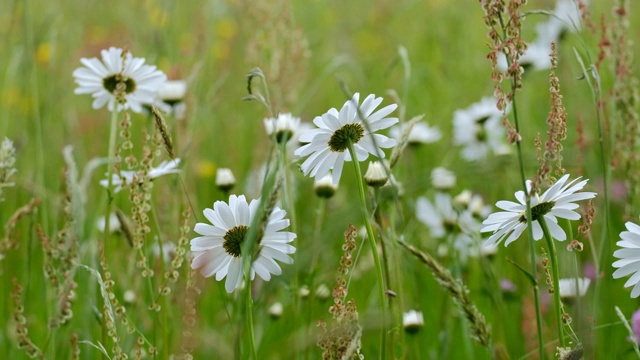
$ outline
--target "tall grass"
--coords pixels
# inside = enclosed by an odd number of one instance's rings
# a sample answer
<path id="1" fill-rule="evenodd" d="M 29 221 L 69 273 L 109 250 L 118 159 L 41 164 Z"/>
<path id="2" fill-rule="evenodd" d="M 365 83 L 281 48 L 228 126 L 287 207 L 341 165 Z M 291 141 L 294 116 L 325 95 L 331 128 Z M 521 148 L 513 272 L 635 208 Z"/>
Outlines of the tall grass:
<path id="1" fill-rule="evenodd" d="M 453 143 L 453 113 L 493 93 L 483 10 L 478 2 L 433 0 L 362 2 L 220 0 L 206 2 L 150 1 L 0 1 L 0 137 L 14 141 L 17 172 L 8 179 L 15 185 L 0 187 L 0 325 L 0 353 L 7 359 L 121 358 L 216 358 L 317 359 L 329 345 L 316 324 L 337 315 L 328 311 L 334 302 L 324 289 L 334 287 L 338 266 L 349 298 L 339 298 L 365 357 L 420 359 L 443 358 L 536 358 L 540 355 L 530 273 L 539 283 L 542 353 L 551 359 L 559 345 L 556 317 L 542 264 L 542 243 L 522 239 L 490 256 L 461 260 L 416 217 L 416 198 L 435 198 L 429 175 L 435 167 L 446 167 L 458 176 L 452 197 L 468 188 L 489 204 L 511 199 L 523 182 L 515 153 L 467 163 Z M 563 142 L 563 165 L 569 173 L 590 179 L 587 190 L 597 192 L 589 235 L 584 238 L 577 223 L 560 225 L 585 245 L 582 252 L 567 252 L 566 243 L 556 243 L 559 278 L 588 276 L 591 267 L 598 269 L 584 298 L 563 306 L 572 319 L 568 347 L 580 346 L 586 358 L 634 358 L 638 344 L 628 340 L 631 317 L 639 305 L 623 287 L 623 279 L 612 280 L 612 254 L 625 220 L 637 221 L 638 140 L 624 136 L 637 127 L 637 90 L 619 74 L 621 61 L 636 70 L 640 48 L 622 46 L 627 39 L 638 41 L 640 15 L 634 2 L 624 16 L 629 28 L 620 26 L 619 1 L 592 1 L 589 11 L 596 27 L 565 35 L 559 44 L 557 73 L 567 114 L 567 138 Z M 385 97 L 383 105 L 399 102 L 401 123 L 418 116 L 444 133 L 440 142 L 406 147 L 390 171 L 400 188 L 365 189 L 363 196 L 347 163 L 336 194 L 326 200 L 315 196 L 312 180 L 298 172 L 299 161 L 265 134 L 263 118 L 290 111 L 305 123 L 346 101 L 342 85 L 352 91 Z M 215 169 L 231 168 L 238 182 L 230 192 L 269 200 L 287 211 L 297 235 L 295 261 L 267 283 L 259 279 L 228 295 L 223 283 L 191 271 L 189 245 L 195 223 L 206 221 L 201 211 L 229 194 L 215 186 Z M 97 183 L 108 176 L 110 113 L 105 109 L 93 110 L 90 97 L 75 95 L 72 74 L 81 57 L 94 57 L 110 46 L 123 47 L 164 71 L 170 78 L 188 81 L 185 119 L 165 115 L 163 133 L 159 135 L 153 114 L 118 114 L 116 148 L 122 170 L 136 161 L 144 169 L 141 185 L 110 193 Z M 550 111 L 549 71 L 526 70 L 517 97 L 522 171 L 528 180 L 537 174 L 536 135 L 547 131 L 545 120 Z M 549 18 L 541 9 L 554 9 L 554 0 L 530 0 L 523 8 L 522 38 L 530 42 L 535 36 L 535 24 Z M 258 66 L 265 74 L 270 109 L 247 101 L 247 73 Z M 146 180 L 148 168 L 170 158 L 163 146 L 169 141 L 181 164 L 181 174 Z M 412 309 L 422 311 L 425 322 L 417 332 L 405 332 L 401 314 Z M 111 233 L 101 233 L 95 223 L 110 210 L 117 211 L 121 229 Z M 378 287 L 383 285 L 366 237 L 375 236 L 386 273 L 384 298 Z M 361 211 L 369 206 L 372 227 L 356 236 L 349 224 L 364 228 Z M 353 266 L 341 264 L 346 229 L 348 237 Z M 419 262 L 426 259 L 446 276 L 449 286 Z M 604 35 L 613 43 L 603 49 L 600 22 L 611 31 Z M 268 311 L 274 303 L 282 303 L 282 315 Z M 472 319 L 483 316 L 480 331 Z M 260 173 L 265 162 L 270 173 Z M 121 145 L 129 138 L 133 148 Z"/>

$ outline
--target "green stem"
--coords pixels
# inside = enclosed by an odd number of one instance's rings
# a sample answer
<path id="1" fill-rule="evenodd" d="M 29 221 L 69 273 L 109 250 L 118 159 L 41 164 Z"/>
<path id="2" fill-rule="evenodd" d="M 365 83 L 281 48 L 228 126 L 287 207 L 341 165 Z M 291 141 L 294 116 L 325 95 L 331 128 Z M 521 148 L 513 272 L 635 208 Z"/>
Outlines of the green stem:
<path id="1" fill-rule="evenodd" d="M 103 244 L 103 249 L 105 256 L 105 261 L 107 261 L 106 257 L 107 251 L 107 241 L 110 236 L 110 217 L 113 197 L 111 196 L 113 188 L 113 165 L 115 156 L 117 121 L 118 116 L 117 103 L 111 114 L 110 129 L 108 155 L 107 186 L 107 202 L 105 212 L 105 223 Z M 106 317 L 103 317 L 102 326 L 102 341 L 105 346 L 108 338 L 108 330 L 106 326 Z"/>
<path id="2" fill-rule="evenodd" d="M 108 239 L 110 235 L 110 217 L 113 197 L 111 196 L 113 188 L 113 166 L 115 155 L 115 151 L 117 123 L 118 112 L 117 111 L 117 104 L 115 109 L 111 113 L 110 131 L 109 140 L 108 159 L 108 163 L 107 182 L 108 180 L 107 191 L 108 194 L 107 199 L 107 204 L 105 212 L 105 226 L 104 233 L 105 239 Z M 106 253 L 106 247 L 105 250 Z"/>
<path id="3" fill-rule="evenodd" d="M 381 317 L 382 323 L 380 339 L 380 347 L 379 358 L 384 359 L 386 352 L 386 334 L 387 312 L 387 305 L 385 297 L 385 285 L 382 267 L 378 253 L 375 239 L 369 216 L 369 212 L 366 199 L 364 183 L 363 182 L 363 178 L 353 143 L 349 139 L 348 146 L 356 176 L 356 181 L 358 185 L 361 204 L 361 208 L 369 242 L 374 260 L 378 282 L 379 294 L 379 300 L 381 304 L 382 315 Z"/>
<path id="4" fill-rule="evenodd" d="M 169 343 L 171 338 L 168 333 L 168 321 L 169 303 L 167 297 L 159 294 L 153 301 L 157 303 L 160 296 L 163 298 L 163 306 L 166 308 L 162 312 L 161 322 L 163 350 L 162 352 L 163 358 L 167 358 L 170 351 Z M 156 238 L 159 249 L 160 271 L 161 274 L 165 274 L 166 269 L 164 255 L 162 234 L 156 210 L 154 206 L 151 206 L 151 214 L 158 233 Z M 160 283 L 160 292 L 164 286 Z"/>
<path id="5" fill-rule="evenodd" d="M 519 168 L 523 189 L 527 192 L 525 197 L 526 201 L 526 212 L 528 239 L 532 278 L 536 280 L 537 268 L 534 242 L 533 238 L 531 203 L 530 198 L 531 194 L 527 191 L 525 170 L 524 169 L 524 159 L 521 145 L 521 141 L 516 141 Z M 538 286 L 537 281 L 533 284 L 534 300 L 536 315 L 536 321 L 538 341 L 538 350 L 540 359 L 544 359 L 544 350 L 542 332 L 542 320 Z M 510 99 L 512 104 L 512 111 L 516 133 L 520 134 L 520 127 L 515 94 L 516 88 L 515 79 L 511 78 L 511 87 L 513 94 Z M 507 35 L 502 17 L 500 15 L 499 20 L 503 33 L 503 39 L 507 39 Z M 510 57 L 506 56 L 508 68 L 511 66 L 511 62 Z"/>
<path id="6" fill-rule="evenodd" d="M 374 219 L 379 227 L 380 242 L 383 259 L 383 266 L 385 283 L 388 290 L 392 288 L 392 284 L 389 267 L 390 262 L 389 258 L 391 249 L 385 245 L 385 240 L 382 235 L 381 227 L 383 222 L 381 216 L 380 203 L 374 203 L 380 197 L 375 195 L 379 193 L 378 188 L 374 188 L 374 192 L 371 197 L 374 202 L 373 210 Z M 395 325 L 396 316 L 395 311 L 397 307 L 395 302 L 393 301 L 393 297 L 389 297 L 388 304 L 392 329 Z M 389 336 L 389 344 L 391 344 L 389 356 L 393 359 L 393 344 L 395 344 L 395 331 L 392 331 Z"/>
<path id="7" fill-rule="evenodd" d="M 253 305 L 252 295 L 251 282 L 247 281 L 245 296 L 246 295 L 245 303 L 246 301 L 246 317 L 247 325 L 246 323 L 249 339 L 250 352 L 253 359 L 258 359 L 255 342 L 252 305 Z"/>
<path id="8" fill-rule="evenodd" d="M 537 219 L 543 231 L 549 250 L 549 255 L 551 262 L 554 292 L 553 290 L 557 326 L 559 341 L 561 347 L 565 347 L 565 341 L 563 332 L 562 317 L 562 304 L 560 299 L 559 278 L 559 272 L 558 267 L 557 254 L 554 241 L 550 234 L 545 220 L 543 216 L 542 216 Z M 575 289 L 578 293 L 578 288 Z"/>
<path id="9" fill-rule="evenodd" d="M 326 209 L 327 199 L 323 197 L 319 197 L 319 202 L 316 208 L 316 213 L 313 237 L 312 236 L 313 242 L 312 241 L 313 250 L 311 264 L 309 271 L 314 272 L 317 265 L 320 252 L 318 245 L 321 244 L 320 238 L 320 234 L 322 229 L 322 225 L 324 221 L 324 216 Z"/>
<path id="10" fill-rule="evenodd" d="M 297 227 L 296 214 L 294 206 L 294 198 L 292 186 L 290 182 L 287 147 L 288 138 L 283 138 L 279 145 L 280 147 L 279 152 L 280 154 L 281 168 L 283 172 L 285 189 L 284 193 L 285 207 L 288 212 L 290 221 L 290 231 L 296 233 Z M 299 268 L 297 264 L 297 252 L 291 255 L 293 259 L 293 268 L 294 272 L 293 277 L 293 293 L 297 295 L 299 286 Z M 299 312 L 298 303 L 298 296 L 294 296 L 294 308 Z M 297 249 L 298 247 L 298 241 L 295 237 L 291 245 Z"/>

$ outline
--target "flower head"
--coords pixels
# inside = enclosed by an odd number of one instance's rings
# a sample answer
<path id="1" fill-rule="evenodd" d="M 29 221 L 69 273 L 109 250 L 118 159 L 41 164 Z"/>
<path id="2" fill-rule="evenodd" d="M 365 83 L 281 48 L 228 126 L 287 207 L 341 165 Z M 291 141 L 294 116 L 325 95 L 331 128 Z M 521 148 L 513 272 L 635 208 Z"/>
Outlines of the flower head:
<path id="1" fill-rule="evenodd" d="M 505 130 L 501 123 L 502 111 L 496 107 L 497 99 L 493 98 L 484 98 L 479 102 L 475 103 L 466 109 L 455 111 L 453 120 L 454 126 L 454 144 L 462 146 L 462 157 L 468 161 L 472 161 L 486 158 L 490 151 L 496 151 L 503 143 L 505 136 Z"/>
<path id="2" fill-rule="evenodd" d="M 478 233 L 479 227 L 479 221 L 473 218 L 470 212 L 466 209 L 460 212 L 455 209 L 450 194 L 439 192 L 435 196 L 435 200 L 434 204 L 424 197 L 419 197 L 416 203 L 416 215 L 418 219 L 429 228 L 432 236 L 437 239 L 442 239 L 450 235 L 452 243 L 451 244 L 456 253 L 463 262 L 466 262 L 470 255 L 475 255 L 478 253 L 473 236 Z M 442 244 L 444 249 L 447 249 L 446 244 Z"/>
<path id="3" fill-rule="evenodd" d="M 144 65 L 146 59 L 140 58 L 134 58 L 130 52 L 126 52 L 119 48 L 112 47 L 107 50 L 101 50 L 102 61 L 97 58 L 82 58 L 81 62 L 84 66 L 77 69 L 72 73 L 78 86 L 75 90 L 75 94 L 92 94 L 94 99 L 92 107 L 97 110 L 107 104 L 110 111 L 114 111 L 117 105 L 117 111 L 130 108 L 135 112 L 142 112 L 142 104 L 149 104 L 153 103 L 157 92 L 166 80 L 166 75 L 151 65 Z"/>
<path id="4" fill-rule="evenodd" d="M 221 201 L 216 201 L 212 207 L 204 210 L 204 216 L 212 225 L 204 223 L 197 223 L 194 229 L 196 233 L 202 235 L 191 240 L 191 251 L 195 254 L 191 265 L 192 269 L 200 269 L 201 274 L 206 277 L 214 276 L 218 282 L 226 277 L 225 290 L 230 293 L 240 286 L 243 278 L 242 262 L 242 244 L 255 217 L 259 206 L 259 200 L 253 200 L 248 204 L 244 195 L 231 195 L 228 203 Z M 276 260 L 290 265 L 294 260 L 287 254 L 295 253 L 295 248 L 288 244 L 297 237 L 296 233 L 281 231 L 289 226 L 289 220 L 284 218 L 287 212 L 275 206 L 269 217 L 263 232 L 257 239 L 258 255 L 252 260 L 250 276 L 252 281 L 256 273 L 266 281 L 270 280 L 271 274 L 280 275 L 282 271 Z"/>
<path id="5" fill-rule="evenodd" d="M 407 143 L 410 145 L 417 145 L 436 142 L 443 136 L 438 128 L 439 127 L 431 127 L 425 122 L 416 122 L 408 133 Z M 399 126 L 395 126 L 390 129 L 390 133 L 391 137 L 399 141 L 407 126 L 407 123 L 404 123 Z"/>
<path id="6" fill-rule="evenodd" d="M 287 142 L 292 139 L 294 134 L 300 123 L 300 118 L 292 116 L 290 113 L 285 113 L 283 114 L 279 114 L 277 118 L 268 118 L 264 119 L 264 123 L 267 134 L 271 135 L 275 132 L 276 139 L 278 142 L 287 141 Z"/>
<path id="7" fill-rule="evenodd" d="M 313 122 L 318 127 L 303 133 L 300 137 L 300 141 L 308 143 L 295 151 L 295 155 L 299 157 L 308 157 L 301 166 L 302 173 L 317 178 L 322 178 L 332 170 L 332 180 L 334 184 L 338 184 L 345 161 L 353 161 L 349 152 L 349 144 L 353 145 L 356 153 L 357 161 L 365 161 L 370 154 L 380 157 L 385 157 L 382 148 L 390 148 L 396 145 L 396 141 L 375 132 L 389 127 L 398 122 L 397 118 L 386 117 L 397 108 L 396 104 L 389 105 L 377 111 L 373 111 L 381 104 L 383 99 L 372 94 L 366 97 L 359 106 L 359 94 L 357 93 L 345 103 L 339 112 L 334 107 L 321 116 L 316 117 Z"/>
<path id="8" fill-rule="evenodd" d="M 414 310 L 411 310 L 403 314 L 403 325 L 406 332 L 413 334 L 419 331 L 424 325 L 424 320 L 422 312 Z"/>
<path id="9" fill-rule="evenodd" d="M 583 297 L 588 289 L 592 279 L 586 278 L 567 278 L 565 279 L 559 279 L 559 292 L 561 298 L 570 299 L 578 297 Z M 576 289 L 576 282 L 577 284 L 577 292 Z"/>
<path id="10" fill-rule="evenodd" d="M 185 98 L 187 90 L 187 82 L 183 80 L 166 80 L 159 88 L 156 94 L 156 98 L 152 104 L 145 104 L 148 106 L 152 105 L 155 106 L 163 112 L 169 114 L 173 114 L 176 120 L 183 120 L 185 117 L 187 109 Z"/>
<path id="11" fill-rule="evenodd" d="M 580 31 L 582 27 L 581 20 L 581 12 L 578 4 L 573 0 L 558 0 L 552 17 L 547 22 L 549 27 L 550 26 L 558 28 L 558 35 L 567 30 L 571 32 Z M 588 3 L 588 0 L 583 2 Z"/>
<path id="12" fill-rule="evenodd" d="M 633 287 L 631 294 L 632 299 L 640 296 L 640 226 L 628 221 L 625 225 L 627 229 L 620 234 L 621 240 L 616 243 L 621 249 L 616 250 L 613 255 L 620 260 L 613 262 L 613 267 L 618 268 L 613 274 L 614 279 L 620 278 L 628 275 L 632 275 L 625 284 L 624 287 Z"/>
<path id="13" fill-rule="evenodd" d="M 110 222 L 109 227 L 109 233 L 113 233 L 121 229 L 121 225 L 119 219 L 116 214 L 116 213 L 111 212 L 113 213 L 110 213 L 109 222 Z M 106 223 L 106 219 L 105 216 L 100 216 L 96 221 L 96 226 L 99 231 L 103 233 L 105 232 Z"/>
<path id="14" fill-rule="evenodd" d="M 166 175 L 180 172 L 179 166 L 181 159 L 177 157 L 176 159 L 162 162 L 156 167 L 151 168 L 148 174 L 150 180 Z M 119 192 L 124 187 L 131 185 L 135 180 L 137 173 L 136 171 L 125 171 L 120 171 L 120 174 L 112 174 L 112 183 L 114 192 Z M 100 180 L 100 185 L 106 188 L 108 187 L 108 179 Z"/>
<path id="15" fill-rule="evenodd" d="M 8 179 L 14 175 L 17 171 L 15 168 L 15 148 L 12 141 L 5 137 L 0 145 L 0 202 L 4 200 L 2 194 L 2 189 L 5 187 L 11 187 L 15 184 Z"/>
<path id="16" fill-rule="evenodd" d="M 278 302 L 275 302 L 269 307 L 268 312 L 271 317 L 271 318 L 276 319 L 280 318 L 282 316 L 283 312 L 283 307 L 282 303 Z"/>
<path id="17" fill-rule="evenodd" d="M 378 161 L 369 162 L 369 166 L 364 176 L 365 181 L 369 186 L 374 187 L 378 187 L 382 186 L 386 184 L 388 180 L 387 173 L 382 163 Z"/>
<path id="18" fill-rule="evenodd" d="M 540 196 L 536 194 L 531 195 L 530 203 L 532 216 L 533 236 L 535 240 L 540 240 L 544 234 L 538 219 L 544 218 L 552 237 L 560 241 L 567 239 L 564 231 L 557 223 L 557 217 L 572 220 L 579 220 L 581 215 L 574 211 L 580 206 L 573 202 L 594 198 L 597 193 L 591 192 L 579 192 L 586 184 L 588 180 L 577 182 L 580 178 L 567 183 L 570 174 L 565 174 Z M 515 196 L 519 203 L 508 201 L 498 201 L 495 206 L 506 211 L 493 213 L 483 222 L 482 232 L 494 232 L 484 244 L 498 244 L 505 239 L 505 246 L 518 239 L 527 227 L 526 210 L 526 195 L 524 191 L 516 191 Z M 527 194 L 530 190 L 531 182 L 527 180 Z"/>
<path id="19" fill-rule="evenodd" d="M 317 196 L 323 198 L 331 198 L 335 193 L 337 191 L 338 185 L 333 183 L 332 179 L 332 175 L 330 173 L 321 178 L 316 178 L 314 182 L 314 190 Z"/>
<path id="20" fill-rule="evenodd" d="M 216 178 L 215 183 L 218 188 L 223 191 L 228 191 L 232 189 L 236 184 L 236 180 L 231 169 L 227 168 L 218 168 L 216 174 Z"/>
<path id="21" fill-rule="evenodd" d="M 171 80 L 167 81 L 158 89 L 157 96 L 161 101 L 171 106 L 176 104 L 184 100 L 186 94 L 187 88 L 187 82 L 183 80 Z"/>
<path id="22" fill-rule="evenodd" d="M 437 167 L 432 170 L 431 175 L 431 180 L 432 186 L 436 189 L 440 191 L 446 191 L 450 190 L 455 186 L 457 178 L 455 174 L 451 171 L 445 168 L 441 167 Z"/>

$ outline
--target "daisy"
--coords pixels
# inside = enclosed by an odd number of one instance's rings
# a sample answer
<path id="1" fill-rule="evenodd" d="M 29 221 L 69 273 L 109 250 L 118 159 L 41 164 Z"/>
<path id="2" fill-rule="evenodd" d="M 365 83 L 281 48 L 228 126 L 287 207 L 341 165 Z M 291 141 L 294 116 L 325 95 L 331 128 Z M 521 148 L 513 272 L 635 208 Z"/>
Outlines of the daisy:
<path id="1" fill-rule="evenodd" d="M 583 297 L 588 289 L 592 280 L 588 278 L 566 278 L 564 279 L 559 279 L 559 289 L 560 297 L 566 299 L 570 299 L 578 297 Z M 576 291 L 576 282 L 577 286 L 578 291 Z"/>
<path id="2" fill-rule="evenodd" d="M 496 108 L 497 99 L 490 97 L 485 97 L 479 102 L 473 104 L 466 109 L 455 111 L 453 120 L 454 128 L 454 144 L 462 146 L 462 157 L 469 161 L 484 159 L 490 151 L 494 151 L 502 145 L 505 138 L 505 130 L 501 123 L 502 111 Z"/>
<path id="3" fill-rule="evenodd" d="M 229 294 L 239 287 L 243 279 L 243 271 L 242 244 L 252 222 L 256 215 L 260 201 L 256 199 L 248 203 L 244 195 L 231 195 L 228 204 L 222 201 L 216 201 L 212 207 L 204 210 L 204 216 L 212 225 L 197 222 L 194 231 L 202 236 L 191 239 L 191 251 L 195 254 L 191 265 L 192 269 L 199 269 L 204 278 L 214 276 L 218 282 L 226 277 L 225 288 Z M 282 271 L 276 260 L 290 265 L 294 260 L 286 254 L 293 254 L 296 249 L 287 243 L 292 241 L 297 237 L 296 233 L 281 231 L 289 226 L 289 220 L 284 218 L 286 212 L 275 206 L 269 217 L 262 236 L 257 239 L 258 255 L 252 262 L 250 276 L 252 281 L 256 273 L 266 281 L 270 280 L 271 274 L 280 275 Z"/>
<path id="4" fill-rule="evenodd" d="M 186 105 L 184 101 L 187 89 L 187 82 L 183 80 L 167 80 L 158 88 L 154 102 L 151 105 L 155 106 L 166 114 L 173 114 L 177 120 L 182 120 L 186 111 Z"/>
<path id="5" fill-rule="evenodd" d="M 462 262 L 466 262 L 469 256 L 474 254 L 475 247 L 474 234 L 479 232 L 479 222 L 475 220 L 469 211 L 464 211 L 459 213 L 454 209 L 452 200 L 450 194 L 438 192 L 435 197 L 435 205 L 423 197 L 419 197 L 416 204 L 416 215 L 418 219 L 429 228 L 432 236 L 437 239 L 442 239 L 451 235 L 452 247 L 457 253 Z M 442 250 L 448 250 L 445 243 L 443 244 Z"/>
<path id="6" fill-rule="evenodd" d="M 381 103 L 383 99 L 372 94 L 366 97 L 360 106 L 358 93 L 356 93 L 351 100 L 347 101 L 339 112 L 334 107 L 321 116 L 316 117 L 313 122 L 318 127 L 304 133 L 300 137 L 300 142 L 309 143 L 295 150 L 295 155 L 299 157 L 308 157 L 301 166 L 302 173 L 317 178 L 322 178 L 332 170 L 332 180 L 334 184 L 338 184 L 345 161 L 352 161 L 351 155 L 348 149 L 349 143 L 353 144 L 356 153 L 357 161 L 365 161 L 370 154 L 384 158 L 383 148 L 390 148 L 396 145 L 396 141 L 380 134 L 375 134 L 376 131 L 387 128 L 398 122 L 398 118 L 386 117 L 397 108 L 396 104 L 389 105 L 377 111 L 373 112 Z"/>
<path id="7" fill-rule="evenodd" d="M 154 167 L 149 171 L 148 176 L 151 180 L 168 174 L 179 173 L 178 165 L 180 164 L 180 158 L 176 158 L 175 160 L 163 161 L 156 167 Z M 125 170 L 120 172 L 120 174 L 112 174 L 112 181 L 113 191 L 116 193 L 122 190 L 123 187 L 127 187 L 133 183 L 137 172 L 132 170 Z M 100 185 L 108 189 L 108 178 L 106 179 L 100 180 Z"/>
<path id="8" fill-rule="evenodd" d="M 436 142 L 443 136 L 438 128 L 439 127 L 431 127 L 425 122 L 419 122 L 414 124 L 410 131 L 406 142 L 410 145 L 417 145 Z M 408 125 L 407 123 L 404 123 L 399 126 L 395 126 L 390 129 L 390 135 L 397 141 L 399 141 Z"/>
<path id="9" fill-rule="evenodd" d="M 15 184 L 10 179 L 17 171 L 15 167 L 15 148 L 12 141 L 5 137 L 0 145 L 0 203 L 4 200 L 2 193 L 4 187 L 13 187 Z"/>
<path id="10" fill-rule="evenodd" d="M 369 166 L 364 176 L 365 183 L 372 187 L 378 187 L 382 186 L 386 184 L 388 180 L 387 173 L 382 163 L 378 161 L 369 162 Z"/>
<path id="11" fill-rule="evenodd" d="M 334 195 L 338 188 L 338 185 L 333 183 L 332 179 L 332 175 L 330 173 L 321 178 L 316 178 L 314 182 L 314 190 L 317 196 L 323 198 L 330 198 Z"/>
<path id="12" fill-rule="evenodd" d="M 620 234 L 621 240 L 616 243 L 621 249 L 616 250 L 613 255 L 620 259 L 613 263 L 613 267 L 618 268 L 613 274 L 614 279 L 620 278 L 628 275 L 633 274 L 625 284 L 624 287 L 633 287 L 631 294 L 632 299 L 640 296 L 640 226 L 628 221 L 625 225 L 628 231 L 624 231 Z"/>
<path id="13" fill-rule="evenodd" d="M 153 103 L 158 90 L 166 80 L 166 75 L 161 71 L 157 70 L 155 66 L 145 65 L 145 58 L 134 58 L 130 52 L 125 52 L 119 48 L 112 47 L 107 50 L 101 50 L 102 61 L 97 58 L 82 58 L 81 62 L 84 66 L 77 69 L 72 73 L 78 86 L 74 92 L 78 94 L 92 94 L 94 100 L 92 105 L 94 109 L 98 109 L 107 104 L 110 111 L 114 111 L 117 102 L 117 111 L 130 108 L 135 112 L 142 112 L 142 104 Z"/>
<path id="14" fill-rule="evenodd" d="M 440 191 L 446 191 L 451 190 L 455 186 L 457 178 L 455 174 L 451 171 L 445 168 L 441 167 L 437 167 L 432 170 L 431 175 L 431 183 L 434 188 Z"/>
<path id="15" fill-rule="evenodd" d="M 431 235 L 435 238 L 443 238 L 449 232 L 450 232 L 457 227 L 458 216 L 452 205 L 451 196 L 448 194 L 438 192 L 435 196 L 435 204 L 432 204 L 429 200 L 424 197 L 419 197 L 416 203 L 416 215 L 418 219 L 430 229 Z"/>
<path id="16" fill-rule="evenodd" d="M 288 141 L 292 138 L 297 128 L 300 124 L 300 118 L 292 116 L 290 113 L 285 113 L 283 114 L 279 114 L 277 118 L 268 118 L 264 119 L 265 128 L 267 135 L 271 136 L 275 132 L 276 139 L 279 143 L 283 140 Z"/>
<path id="17" fill-rule="evenodd" d="M 216 172 L 216 180 L 215 182 L 217 187 L 221 190 L 226 192 L 230 190 L 236 185 L 236 180 L 233 173 L 231 169 L 227 168 L 218 168 Z"/>
<path id="18" fill-rule="evenodd" d="M 557 27 L 559 34 L 564 31 L 569 31 L 571 32 L 580 31 L 582 27 L 581 22 L 581 13 L 577 3 L 573 0 L 558 0 L 552 16 L 547 22 L 549 26 Z M 586 0 L 585 4 L 589 2 Z"/>
<path id="19" fill-rule="evenodd" d="M 577 192 L 583 189 L 588 180 L 578 181 L 580 177 L 566 184 L 570 174 L 565 174 L 540 196 L 532 193 L 530 203 L 532 216 L 533 236 L 535 241 L 542 238 L 543 232 L 538 220 L 543 217 L 553 238 L 562 241 L 566 239 L 565 231 L 557 223 L 557 218 L 572 220 L 579 220 L 581 215 L 574 211 L 580 206 L 573 202 L 594 198 L 597 193 L 591 192 Z M 494 232 L 484 244 L 498 244 L 505 239 L 505 247 L 520 237 L 527 226 L 526 211 L 526 195 L 524 191 L 516 191 L 515 196 L 519 203 L 508 201 L 498 201 L 495 206 L 506 211 L 493 213 L 482 223 L 484 226 L 480 232 Z M 527 180 L 527 193 L 530 192 L 531 182 Z"/>
<path id="20" fill-rule="evenodd" d="M 166 81 L 162 85 L 158 90 L 157 94 L 157 98 L 161 100 L 162 102 L 171 106 L 183 101 L 185 97 L 187 89 L 187 82 L 183 80 L 172 80 Z"/>
<path id="21" fill-rule="evenodd" d="M 417 332 L 421 328 L 424 326 L 424 321 L 423 314 L 421 311 L 411 310 L 403 314 L 403 326 L 406 332 L 413 334 Z"/>

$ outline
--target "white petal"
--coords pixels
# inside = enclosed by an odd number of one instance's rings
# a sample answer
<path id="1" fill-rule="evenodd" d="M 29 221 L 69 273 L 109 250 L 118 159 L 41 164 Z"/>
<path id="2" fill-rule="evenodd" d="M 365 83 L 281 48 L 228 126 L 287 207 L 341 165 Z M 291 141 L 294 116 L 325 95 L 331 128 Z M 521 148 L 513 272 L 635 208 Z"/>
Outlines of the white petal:
<path id="1" fill-rule="evenodd" d="M 225 284 L 225 289 L 228 293 L 232 293 L 239 285 L 241 283 L 242 275 L 242 258 L 233 258 L 230 263 L 228 272 Z"/>

